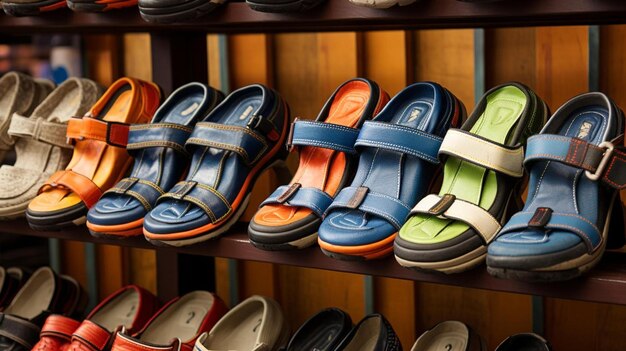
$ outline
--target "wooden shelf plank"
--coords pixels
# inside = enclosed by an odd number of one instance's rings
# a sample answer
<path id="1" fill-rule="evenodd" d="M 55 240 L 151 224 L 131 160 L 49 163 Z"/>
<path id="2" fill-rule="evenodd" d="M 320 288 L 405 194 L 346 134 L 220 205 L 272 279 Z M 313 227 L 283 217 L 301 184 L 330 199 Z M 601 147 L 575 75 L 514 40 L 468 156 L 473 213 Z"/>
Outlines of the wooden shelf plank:
<path id="1" fill-rule="evenodd" d="M 558 283 L 527 283 L 500 279 L 490 276 L 483 267 L 461 274 L 452 275 L 430 274 L 412 271 L 399 266 L 393 257 L 377 261 L 363 262 L 352 262 L 336 260 L 327 257 L 316 247 L 298 251 L 265 251 L 255 248 L 248 242 L 245 223 L 238 224 L 230 233 L 218 239 L 194 246 L 181 248 L 156 247 L 146 241 L 141 237 L 119 240 L 121 239 L 95 238 L 90 236 L 84 227 L 57 232 L 40 232 L 32 230 L 23 219 L 3 223 L 0 233 L 7 233 L 90 242 L 101 244 L 116 245 L 148 249 L 169 250 L 184 253 L 272 263 L 362 274 L 473 288 L 595 302 L 626 305 L 626 254 L 613 252 L 607 254 L 600 265 L 585 277 L 571 281 Z"/>
<path id="2" fill-rule="evenodd" d="M 211 33 L 337 31 L 352 30 L 375 30 L 437 28 L 509 27 L 556 25 L 580 25 L 626 23 L 626 2 L 620 1 L 576 0 L 542 0 L 508 1 L 478 4 L 451 0 L 423 0 L 411 6 L 382 10 L 358 7 L 345 0 L 330 0 L 325 4 L 314 10 L 299 14 L 273 14 L 253 11 L 243 2 L 227 3 L 213 13 L 196 21 L 176 24 L 161 25 L 144 22 L 140 17 L 136 8 L 102 14 L 79 13 L 63 10 L 37 17 L 20 17 L 0 16 L 0 33 L 24 34 L 58 32 L 103 33 L 179 31 L 199 31 Z"/>

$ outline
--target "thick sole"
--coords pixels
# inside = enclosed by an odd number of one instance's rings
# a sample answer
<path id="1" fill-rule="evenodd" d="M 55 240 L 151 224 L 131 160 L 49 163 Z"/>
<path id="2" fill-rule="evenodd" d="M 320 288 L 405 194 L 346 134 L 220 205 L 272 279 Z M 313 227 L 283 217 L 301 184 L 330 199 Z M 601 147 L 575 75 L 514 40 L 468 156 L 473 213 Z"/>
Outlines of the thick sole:
<path id="1" fill-rule="evenodd" d="M 267 3 L 247 0 L 246 2 L 250 8 L 256 11 L 274 13 L 302 12 L 309 10 L 323 3 L 326 0 L 298 0 L 285 3 L 276 4 L 272 3 Z"/>
<path id="2" fill-rule="evenodd" d="M 323 253 L 332 258 L 347 261 L 358 261 L 379 259 L 387 256 L 393 252 L 393 245 L 397 232 L 378 242 L 370 244 L 357 246 L 341 246 L 329 244 L 318 238 L 318 243 Z"/>
<path id="3" fill-rule="evenodd" d="M 60 1 L 58 0 L 44 0 L 36 3 L 28 4 L 22 4 L 6 2 L 3 2 L 2 6 L 4 10 L 8 15 L 15 16 L 35 16 L 45 12 L 53 11 L 61 8 L 68 7 L 65 0 Z"/>
<path id="4" fill-rule="evenodd" d="M 351 3 L 358 6 L 367 7 L 373 8 L 384 9 L 390 8 L 394 6 L 407 6 L 412 4 L 418 0 L 402 0 L 388 1 L 366 0 L 361 0 L 357 1 L 353 0 L 350 0 Z"/>
<path id="5" fill-rule="evenodd" d="M 31 213 L 27 209 L 26 216 L 29 226 L 33 229 L 39 231 L 58 231 L 84 225 L 86 222 L 86 217 L 88 209 L 86 207 L 83 203 L 80 203 L 71 208 L 58 211 L 43 216 Z"/>
<path id="6" fill-rule="evenodd" d="M 74 11 L 79 12 L 105 12 L 111 10 L 132 7 L 136 6 L 136 1 L 132 0 L 122 1 L 106 4 L 99 4 L 92 2 L 80 2 L 68 1 L 67 3 L 69 8 Z"/>
<path id="7" fill-rule="evenodd" d="M 602 235 L 603 240 L 600 246 L 592 254 L 588 254 L 556 264 L 546 267 L 538 268 L 531 270 L 520 270 L 508 268 L 494 267 L 487 266 L 487 270 L 491 275 L 500 278 L 526 281 L 531 282 L 550 282 L 570 280 L 578 277 L 592 269 L 601 259 L 605 251 L 608 237 L 613 210 L 620 202 L 618 193 L 616 193 L 611 201 L 607 214 Z"/>
<path id="8" fill-rule="evenodd" d="M 28 201 L 28 202 L 13 206 L 4 208 L 0 212 L 0 220 L 10 220 L 24 217 L 30 201 Z"/>
<path id="9" fill-rule="evenodd" d="M 250 243 L 257 248 L 268 251 L 283 251 L 303 249 L 312 246 L 317 242 L 318 238 L 318 233 L 316 232 L 314 233 L 296 240 L 291 241 L 286 243 L 273 244 L 269 244 L 257 242 L 249 238 Z"/>
<path id="10" fill-rule="evenodd" d="M 181 10 L 173 9 L 170 13 L 165 9 L 158 14 L 153 14 L 146 9 L 139 7 L 141 16 L 145 21 L 153 23 L 169 23 L 191 21 L 206 15 L 213 11 L 222 4 L 226 0 L 213 0 L 202 5 L 189 9 Z"/>

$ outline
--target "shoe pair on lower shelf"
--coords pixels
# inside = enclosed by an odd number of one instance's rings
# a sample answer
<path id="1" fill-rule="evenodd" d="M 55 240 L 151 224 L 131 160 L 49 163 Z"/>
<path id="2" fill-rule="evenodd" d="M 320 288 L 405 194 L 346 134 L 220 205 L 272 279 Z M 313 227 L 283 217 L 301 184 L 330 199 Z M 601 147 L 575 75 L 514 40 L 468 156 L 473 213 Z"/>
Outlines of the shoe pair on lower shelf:
<path id="1" fill-rule="evenodd" d="M 35 16 L 43 13 L 61 9 L 68 7 L 73 11 L 90 12 L 104 12 L 112 10 L 136 6 L 139 0 L 1 0 L 3 10 L 9 15 L 16 16 Z"/>

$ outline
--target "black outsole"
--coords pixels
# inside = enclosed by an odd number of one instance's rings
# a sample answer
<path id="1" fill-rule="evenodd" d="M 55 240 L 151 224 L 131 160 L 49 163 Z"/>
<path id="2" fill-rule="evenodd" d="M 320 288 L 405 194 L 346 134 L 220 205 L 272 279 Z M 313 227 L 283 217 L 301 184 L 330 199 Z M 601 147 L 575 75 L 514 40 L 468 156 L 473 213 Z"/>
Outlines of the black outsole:
<path id="1" fill-rule="evenodd" d="M 309 10 L 325 2 L 325 0 L 298 0 L 287 3 L 276 4 L 270 3 L 266 3 L 258 2 L 247 0 L 246 2 L 252 10 L 261 12 L 278 13 L 297 12 L 301 12 Z"/>
<path id="2" fill-rule="evenodd" d="M 269 244 L 259 243 L 249 239 L 249 242 L 254 246 L 259 249 L 267 251 L 286 251 L 299 250 L 299 248 L 295 246 L 293 246 L 289 244 Z"/>
<path id="3" fill-rule="evenodd" d="M 361 256 L 357 256 L 341 254 L 329 251 L 322 248 L 321 247 L 321 251 L 327 256 L 331 258 L 340 260 L 345 261 L 364 261 L 368 260 L 365 257 Z"/>
<path id="4" fill-rule="evenodd" d="M 560 271 L 529 271 L 517 270 L 502 268 L 497 268 L 487 267 L 488 273 L 498 278 L 515 280 L 529 282 L 559 282 L 574 279 L 585 273 L 578 268 Z"/>
<path id="5" fill-rule="evenodd" d="M 101 239 L 118 240 L 122 241 L 123 240 L 140 236 L 144 236 L 142 234 L 131 236 L 127 236 L 117 235 L 109 233 L 97 232 L 90 229 L 88 229 L 89 232 L 92 237 Z"/>
<path id="6" fill-rule="evenodd" d="M 35 230 L 42 231 L 58 231 L 69 228 L 80 226 L 72 222 L 86 216 L 88 211 L 87 207 L 81 202 L 73 207 L 49 213 L 49 214 L 42 215 L 38 213 L 34 213 L 28 210 L 26 212 L 26 218 L 30 227 Z"/>
<path id="7" fill-rule="evenodd" d="M 188 21 L 197 19 L 210 13 L 219 7 L 220 3 L 209 2 L 201 6 L 192 9 L 180 11 L 166 13 L 155 15 L 157 14 L 153 14 L 145 13 L 140 6 L 140 12 L 141 16 L 145 21 L 153 23 L 162 23 L 162 24 Z"/>
<path id="8" fill-rule="evenodd" d="M 42 7 L 49 6 L 60 3 L 62 3 L 65 1 L 53 0 L 46 0 L 31 4 L 23 4 L 11 3 L 3 2 L 2 6 L 5 13 L 9 15 L 18 17 L 27 16 L 35 16 L 39 15 L 45 12 L 40 10 Z"/>

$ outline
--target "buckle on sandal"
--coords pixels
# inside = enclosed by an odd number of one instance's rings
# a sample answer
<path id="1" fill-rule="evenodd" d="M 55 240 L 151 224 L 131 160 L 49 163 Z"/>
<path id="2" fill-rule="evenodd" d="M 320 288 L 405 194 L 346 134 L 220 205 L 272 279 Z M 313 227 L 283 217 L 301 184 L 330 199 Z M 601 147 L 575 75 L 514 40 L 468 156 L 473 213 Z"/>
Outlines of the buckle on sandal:
<path id="1" fill-rule="evenodd" d="M 584 171 L 587 178 L 593 181 L 596 181 L 600 179 L 606 167 L 610 160 L 613 153 L 615 147 L 612 143 L 608 141 L 604 141 L 598 146 L 605 150 L 602 158 L 596 170 L 592 173 L 589 171 Z"/>

